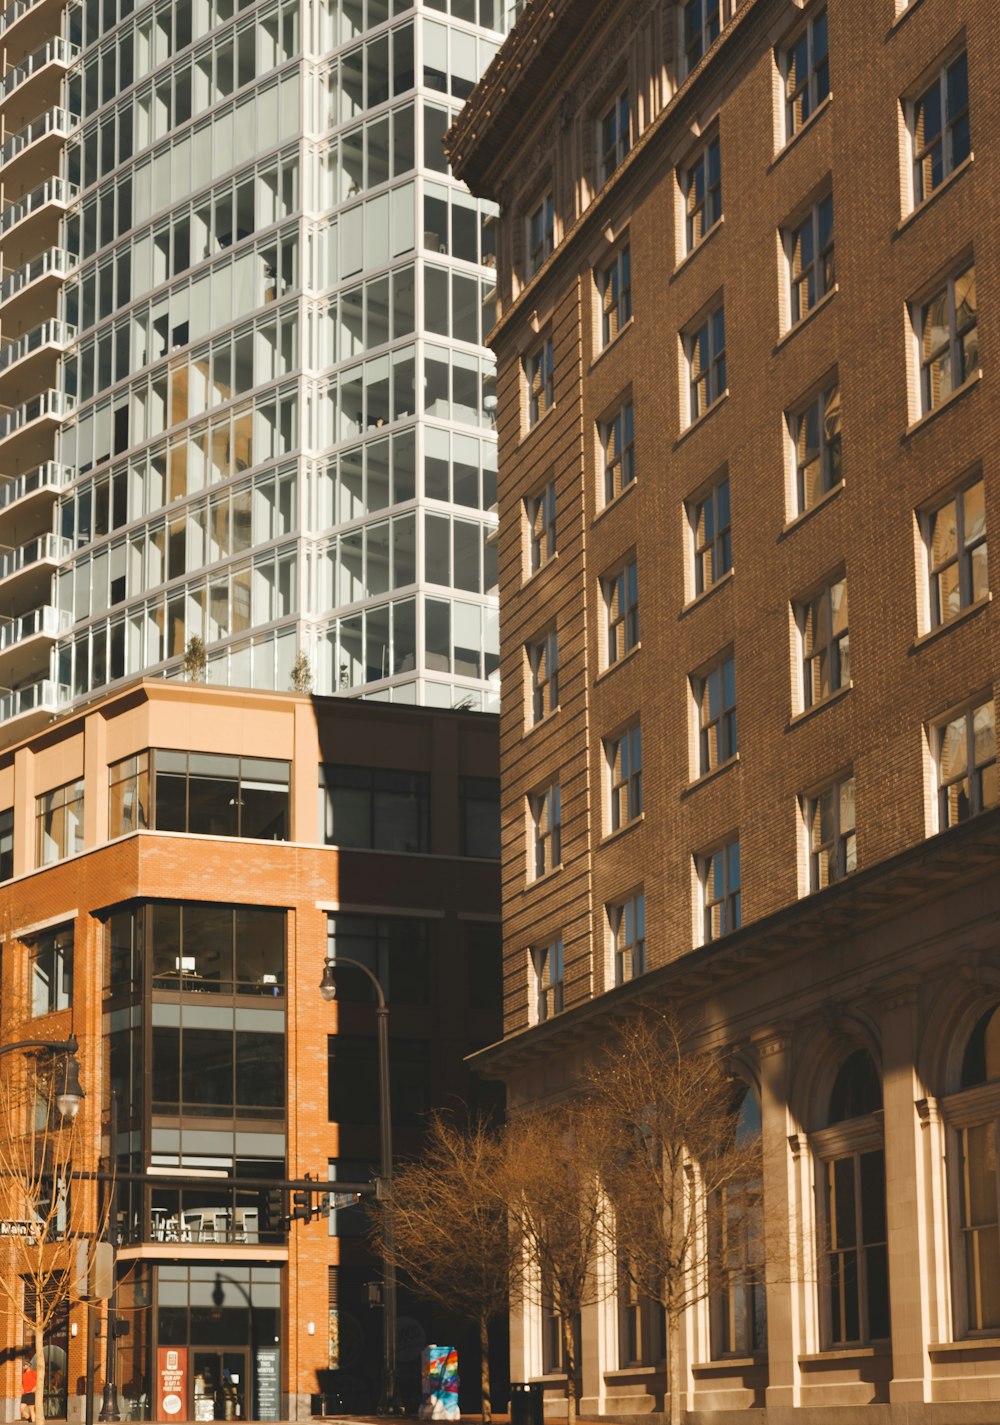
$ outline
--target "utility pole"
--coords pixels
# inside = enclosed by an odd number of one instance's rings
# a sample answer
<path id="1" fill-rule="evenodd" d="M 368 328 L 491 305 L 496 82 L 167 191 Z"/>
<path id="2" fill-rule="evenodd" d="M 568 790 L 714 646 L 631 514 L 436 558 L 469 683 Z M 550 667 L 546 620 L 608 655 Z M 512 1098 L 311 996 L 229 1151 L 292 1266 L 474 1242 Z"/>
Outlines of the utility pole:
<path id="1" fill-rule="evenodd" d="M 111 1246 L 111 1291 L 108 1301 L 106 1321 L 107 1327 L 105 1380 L 101 1410 L 99 1416 L 99 1422 L 117 1422 L 121 1420 L 116 1379 L 117 1318 L 116 1310 L 117 1292 L 117 1260 L 118 1238 L 117 1189 L 118 1148 L 117 1143 L 117 1097 L 113 1089 L 110 1096 L 109 1144 L 109 1166 L 111 1173 L 107 1229 L 107 1239 Z"/>

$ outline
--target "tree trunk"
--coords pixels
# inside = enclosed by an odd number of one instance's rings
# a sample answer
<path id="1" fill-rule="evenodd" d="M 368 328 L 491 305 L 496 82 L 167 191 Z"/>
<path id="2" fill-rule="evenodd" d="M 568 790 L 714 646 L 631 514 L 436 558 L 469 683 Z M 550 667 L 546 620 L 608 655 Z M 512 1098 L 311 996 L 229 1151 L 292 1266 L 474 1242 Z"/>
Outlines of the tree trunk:
<path id="1" fill-rule="evenodd" d="M 43 1306 L 40 1284 L 36 1284 L 35 1305 L 35 1319 L 33 1336 L 35 1349 L 35 1368 L 36 1374 L 34 1418 L 38 1422 L 44 1421 L 44 1400 L 46 1367 L 44 1351 Z"/>
<path id="2" fill-rule="evenodd" d="M 669 1425 L 680 1425 L 681 1417 L 680 1347 L 680 1321 L 678 1315 L 667 1310 L 666 1317 L 667 1355 L 669 1402 Z"/>
<path id="3" fill-rule="evenodd" d="M 481 1417 L 484 1425 L 490 1425 L 492 1418 L 490 1384 L 488 1326 L 488 1320 L 484 1315 L 479 1322 L 480 1367 L 481 1377 Z"/>
<path id="4" fill-rule="evenodd" d="M 567 1402 L 567 1425 L 575 1425 L 577 1413 L 576 1382 L 577 1366 L 573 1325 L 573 1317 L 565 1313 L 561 1318 L 567 1378 L 566 1392 Z"/>

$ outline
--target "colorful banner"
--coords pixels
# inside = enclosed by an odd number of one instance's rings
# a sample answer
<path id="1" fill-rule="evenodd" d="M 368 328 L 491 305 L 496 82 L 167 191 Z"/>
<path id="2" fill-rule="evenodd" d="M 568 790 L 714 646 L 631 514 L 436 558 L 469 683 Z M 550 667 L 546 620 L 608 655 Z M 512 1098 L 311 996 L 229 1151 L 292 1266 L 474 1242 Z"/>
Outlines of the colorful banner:
<path id="1" fill-rule="evenodd" d="M 430 1345 L 421 1353 L 423 1397 L 418 1416 L 423 1420 L 458 1420 L 460 1416 L 458 1398 L 459 1382 L 457 1349 L 453 1347 Z"/>
<path id="2" fill-rule="evenodd" d="M 175 1347 L 157 1347 L 157 1420 L 163 1422 L 176 1422 L 187 1419 L 187 1348 Z"/>

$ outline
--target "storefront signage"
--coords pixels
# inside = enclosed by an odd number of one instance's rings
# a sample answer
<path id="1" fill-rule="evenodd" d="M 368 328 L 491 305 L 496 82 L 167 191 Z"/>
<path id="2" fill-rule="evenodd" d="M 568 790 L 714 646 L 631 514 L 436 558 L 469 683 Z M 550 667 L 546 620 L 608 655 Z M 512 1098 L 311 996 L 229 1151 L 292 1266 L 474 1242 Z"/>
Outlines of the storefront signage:
<path id="1" fill-rule="evenodd" d="M 176 1422 L 187 1419 L 187 1347 L 157 1347 L 157 1420 L 163 1422 Z"/>
<path id="2" fill-rule="evenodd" d="M 255 1354 L 255 1418 L 260 1421 L 276 1421 L 280 1419 L 280 1350 L 276 1347 L 258 1347 Z"/>

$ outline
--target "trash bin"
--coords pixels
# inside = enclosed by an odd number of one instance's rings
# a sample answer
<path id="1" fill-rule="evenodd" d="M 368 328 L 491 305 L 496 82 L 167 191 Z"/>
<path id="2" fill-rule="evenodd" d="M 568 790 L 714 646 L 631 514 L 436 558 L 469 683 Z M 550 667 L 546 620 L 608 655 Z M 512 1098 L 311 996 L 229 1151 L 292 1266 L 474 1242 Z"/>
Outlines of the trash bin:
<path id="1" fill-rule="evenodd" d="M 510 1425 L 543 1425 L 543 1386 L 539 1383 L 511 1382 Z"/>

